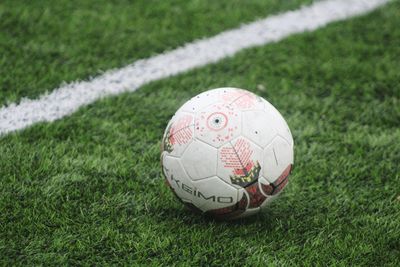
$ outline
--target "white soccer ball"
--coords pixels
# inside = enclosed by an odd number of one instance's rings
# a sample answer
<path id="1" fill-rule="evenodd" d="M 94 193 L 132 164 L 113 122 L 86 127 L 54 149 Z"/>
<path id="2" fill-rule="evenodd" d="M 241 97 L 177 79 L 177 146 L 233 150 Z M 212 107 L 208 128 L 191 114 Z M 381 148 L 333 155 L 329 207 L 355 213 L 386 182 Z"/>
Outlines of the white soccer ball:
<path id="1" fill-rule="evenodd" d="M 248 91 L 234 88 L 219 88 L 204 92 L 187 101 L 175 114 L 168 125 L 163 136 L 161 160 L 164 174 L 167 183 L 178 198 L 191 209 L 222 219 L 232 219 L 255 214 L 281 192 L 288 182 L 288 176 L 293 166 L 293 139 L 288 126 L 281 114 L 266 100 Z"/>

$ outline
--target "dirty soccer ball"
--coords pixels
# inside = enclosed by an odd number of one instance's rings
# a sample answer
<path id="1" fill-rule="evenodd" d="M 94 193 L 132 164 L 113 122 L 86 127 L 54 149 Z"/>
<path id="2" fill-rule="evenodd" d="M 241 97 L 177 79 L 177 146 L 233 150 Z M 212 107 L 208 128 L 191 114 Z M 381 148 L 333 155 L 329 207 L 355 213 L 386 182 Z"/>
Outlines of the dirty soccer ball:
<path id="1" fill-rule="evenodd" d="M 169 123 L 165 131 L 162 143 L 161 161 L 166 182 L 180 201 L 193 210 L 221 219 L 232 219 L 251 215 L 256 213 L 279 194 L 288 182 L 288 176 L 291 170 L 293 162 L 293 140 L 288 126 L 281 114 L 266 100 L 248 91 L 234 88 L 220 88 L 204 92 L 194 97 L 183 105 L 175 114 Z"/>

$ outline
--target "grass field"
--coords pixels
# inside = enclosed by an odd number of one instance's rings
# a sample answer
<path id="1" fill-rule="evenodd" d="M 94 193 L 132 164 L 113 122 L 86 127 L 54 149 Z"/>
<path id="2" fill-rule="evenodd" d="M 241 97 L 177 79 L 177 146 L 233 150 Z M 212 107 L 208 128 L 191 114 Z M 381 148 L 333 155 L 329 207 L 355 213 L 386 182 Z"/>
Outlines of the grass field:
<path id="1" fill-rule="evenodd" d="M 400 1 L 394 2 L 365 16 L 332 24 L 313 32 L 292 36 L 278 43 L 243 51 L 233 57 L 184 74 L 148 84 L 136 92 L 103 99 L 81 109 L 72 115 L 52 123 L 41 123 L 22 131 L 0 137 L 0 265 L 43 265 L 181 265 L 280 266 L 285 265 L 400 266 Z M 106 20 L 98 24 L 84 15 L 92 10 L 89 0 L 77 5 L 62 2 L 55 10 L 61 11 L 62 4 L 82 21 L 84 26 L 76 28 L 68 24 L 69 16 L 56 16 L 57 27 L 51 29 L 51 16 L 42 18 L 37 4 L 22 3 L 13 8 L 11 2 L 0 3 L 0 30 L 0 104 L 16 101 L 24 96 L 34 97 L 67 81 L 86 78 L 104 69 L 120 66 L 133 60 L 151 55 L 203 36 L 209 36 L 222 30 L 275 12 L 297 7 L 306 1 L 293 1 L 283 4 L 279 1 L 252 1 L 249 9 L 239 0 L 231 7 L 213 2 L 189 1 L 164 2 L 155 11 L 140 1 L 131 6 L 125 1 L 114 5 L 104 0 L 105 7 L 96 15 Z M 218 222 L 192 214 L 176 201 L 161 177 L 159 158 L 160 141 L 166 124 L 178 107 L 194 95 L 205 90 L 222 86 L 232 86 L 246 88 L 266 98 L 279 109 L 288 122 L 295 141 L 295 167 L 288 186 L 280 198 L 259 215 L 234 222 Z M 183 20 L 164 15 L 163 9 L 168 10 L 177 5 Z M 19 32 L 25 24 L 38 25 L 41 34 Z M 61 39 L 51 32 L 64 25 L 69 29 Z M 137 34 L 145 39 L 131 37 L 130 28 L 139 25 Z M 225 21 L 214 17 L 221 12 L 232 15 Z M 192 16 L 206 11 L 208 15 L 198 15 L 192 24 L 187 22 Z M 110 37 L 98 41 L 95 36 L 103 34 Z M 117 47 L 109 48 L 113 38 Z M 144 26 L 148 21 L 152 23 L 150 29 Z M 29 9 L 32 4 L 32 21 Z"/>
<path id="2" fill-rule="evenodd" d="M 276 0 L 252 0 L 246 1 L 232 0 L 228 3 L 223 1 L 188 1 L 184 0 L 158 1 L 153 0 L 125 1 L 89 0 L 81 1 L 60 0 L 55 4 L 52 0 L 26 2 L 22 0 L 6 0 L 0 2 L 0 105 L 17 101 L 22 97 L 36 97 L 41 93 L 59 86 L 61 81 L 71 81 L 88 78 L 111 68 L 120 67 L 137 59 L 144 58 L 176 47 L 194 39 L 213 35 L 219 32 L 276 12 L 297 8 L 302 4 L 309 3 L 312 0 L 287 0 L 283 2 Z M 227 15 L 218 16 L 221 12 Z"/>

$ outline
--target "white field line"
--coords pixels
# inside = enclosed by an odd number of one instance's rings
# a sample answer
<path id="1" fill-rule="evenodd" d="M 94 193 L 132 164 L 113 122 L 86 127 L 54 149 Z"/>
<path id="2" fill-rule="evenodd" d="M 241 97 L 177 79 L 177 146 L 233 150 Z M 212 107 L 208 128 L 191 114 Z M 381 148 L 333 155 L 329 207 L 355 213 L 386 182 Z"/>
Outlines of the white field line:
<path id="1" fill-rule="evenodd" d="M 311 5 L 292 11 L 268 17 L 240 27 L 236 29 L 225 31 L 213 37 L 192 42 L 174 50 L 147 59 L 139 60 L 123 68 L 106 72 L 102 75 L 88 81 L 74 82 L 64 85 L 48 94 L 45 94 L 34 100 L 24 99 L 18 104 L 11 104 L 0 109 L 0 135 L 27 127 L 37 122 L 50 122 L 68 115 L 76 111 L 81 107 L 106 96 L 119 94 L 123 92 L 134 91 L 146 83 L 184 72 L 197 67 L 216 62 L 246 48 L 263 45 L 281 40 L 293 34 L 314 30 L 332 22 L 346 19 L 369 12 L 391 0 L 327 0 L 316 2 Z"/>

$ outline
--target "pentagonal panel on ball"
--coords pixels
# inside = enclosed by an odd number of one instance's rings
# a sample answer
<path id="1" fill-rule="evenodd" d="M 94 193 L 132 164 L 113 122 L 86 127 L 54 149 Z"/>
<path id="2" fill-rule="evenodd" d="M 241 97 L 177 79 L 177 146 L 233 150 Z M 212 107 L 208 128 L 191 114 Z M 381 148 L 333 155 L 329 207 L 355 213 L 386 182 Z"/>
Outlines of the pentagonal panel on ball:
<path id="1" fill-rule="evenodd" d="M 189 176 L 193 180 L 197 180 L 202 179 L 216 175 L 217 163 L 217 149 L 201 141 L 195 139 L 188 147 L 184 153 L 181 159 L 184 167 Z"/>
<path id="2" fill-rule="evenodd" d="M 282 177 L 289 168 L 289 172 L 293 161 L 293 148 L 286 140 L 279 136 L 274 138 L 271 144 L 266 147 L 263 152 L 263 167 L 262 174 L 270 183 L 274 183 L 278 178 Z"/>
<path id="3" fill-rule="evenodd" d="M 194 115 L 184 112 L 177 112 L 173 117 L 169 123 L 165 131 L 163 139 L 163 150 L 174 156 L 180 156 L 187 147 L 191 142 L 193 138 L 194 134 Z"/>
<path id="4" fill-rule="evenodd" d="M 192 181 L 196 191 L 193 198 L 193 203 L 202 210 L 206 211 L 228 207 L 233 205 L 237 203 L 238 199 L 238 190 L 215 176 L 213 177 L 197 181 Z"/>
<path id="5" fill-rule="evenodd" d="M 170 187 L 180 199 L 187 202 L 191 202 L 193 197 L 193 193 L 192 189 L 193 187 L 192 182 L 185 171 L 181 163 L 179 158 L 173 157 L 168 155 L 164 152 L 162 156 L 162 163 L 163 171 L 164 175 L 167 180 Z"/>
<path id="6" fill-rule="evenodd" d="M 244 187 L 252 183 L 257 180 L 260 174 L 262 161 L 262 149 L 245 138 L 240 136 L 218 149 L 218 165 L 217 174 L 219 177 L 227 182 L 240 187 Z"/>
<path id="7" fill-rule="evenodd" d="M 239 111 L 229 106 L 224 105 L 222 102 L 218 102 L 218 103 L 208 106 L 196 114 L 195 119 L 195 137 L 201 140 L 214 147 L 219 147 L 233 139 L 239 135 L 241 131 L 241 115 Z"/>
<path id="8" fill-rule="evenodd" d="M 277 134 L 276 125 L 275 121 L 272 116 L 263 110 L 251 110 L 249 111 L 244 111 L 242 114 L 242 134 L 253 142 L 260 146 L 260 147 L 264 147 L 268 145 L 273 139 Z"/>

